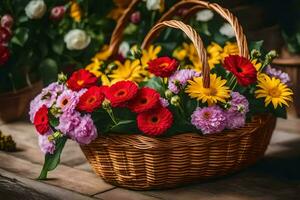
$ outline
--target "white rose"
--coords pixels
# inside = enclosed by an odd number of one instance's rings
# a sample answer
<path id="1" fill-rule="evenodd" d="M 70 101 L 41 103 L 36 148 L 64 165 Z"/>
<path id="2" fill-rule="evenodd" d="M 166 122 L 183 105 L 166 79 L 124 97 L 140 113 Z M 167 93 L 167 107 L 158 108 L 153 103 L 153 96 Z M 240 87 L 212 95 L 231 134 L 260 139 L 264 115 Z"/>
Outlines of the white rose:
<path id="1" fill-rule="evenodd" d="M 38 19 L 43 17 L 47 9 L 46 5 L 43 0 L 33 0 L 29 2 L 25 8 L 25 12 L 27 16 L 31 19 Z"/>
<path id="2" fill-rule="evenodd" d="M 224 23 L 221 27 L 219 31 L 220 31 L 221 34 L 226 36 L 230 38 L 234 37 L 235 35 L 235 33 L 232 27 L 229 23 Z"/>
<path id="3" fill-rule="evenodd" d="M 128 43 L 124 41 L 124 42 L 121 43 L 119 47 L 119 51 L 118 49 L 119 54 L 121 54 L 125 59 L 130 49 L 130 47 Z"/>
<path id="4" fill-rule="evenodd" d="M 78 29 L 74 29 L 70 31 L 65 35 L 64 40 L 68 49 L 71 50 L 80 50 L 84 49 L 90 44 L 91 38 L 87 35 L 85 31 Z"/>
<path id="5" fill-rule="evenodd" d="M 161 0 L 146 0 L 146 6 L 148 10 L 160 10 L 160 8 Z"/>
<path id="6" fill-rule="evenodd" d="M 214 13 L 210 10 L 207 9 L 197 12 L 196 16 L 196 20 L 199 21 L 206 22 L 212 19 L 214 15 Z"/>

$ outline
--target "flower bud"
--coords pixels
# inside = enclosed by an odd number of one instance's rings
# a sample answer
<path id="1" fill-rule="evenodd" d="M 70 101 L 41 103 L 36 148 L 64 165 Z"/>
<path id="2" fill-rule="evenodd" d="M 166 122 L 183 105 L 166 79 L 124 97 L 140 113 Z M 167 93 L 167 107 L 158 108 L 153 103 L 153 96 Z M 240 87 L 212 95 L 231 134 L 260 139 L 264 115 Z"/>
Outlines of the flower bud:
<path id="1" fill-rule="evenodd" d="M 62 137 L 63 135 L 61 132 L 57 131 L 52 134 L 48 136 L 48 140 L 51 142 L 52 141 L 54 141 Z"/>
<path id="2" fill-rule="evenodd" d="M 251 52 L 251 58 L 256 59 L 254 58 L 259 58 L 261 55 L 260 51 L 256 50 L 258 49 L 253 49 Z"/>
<path id="3" fill-rule="evenodd" d="M 108 72 L 109 72 L 117 68 L 117 64 L 113 62 L 109 64 L 108 63 L 107 70 L 108 68 Z"/>
<path id="4" fill-rule="evenodd" d="M 102 102 L 102 108 L 106 110 L 112 109 L 111 108 L 110 101 L 106 99 Z"/>
<path id="5" fill-rule="evenodd" d="M 179 106 L 180 104 L 180 98 L 177 94 L 175 97 L 174 95 L 171 99 L 171 104 L 175 106 Z"/>
<path id="6" fill-rule="evenodd" d="M 25 12 L 28 18 L 33 19 L 39 19 L 43 17 L 46 12 L 47 8 L 45 2 L 42 0 L 31 0 L 27 5 L 25 8 Z"/>
<path id="7" fill-rule="evenodd" d="M 137 11 L 133 13 L 132 14 L 130 18 L 131 22 L 135 24 L 138 24 L 140 22 L 141 18 L 141 13 L 138 11 Z"/>
<path id="8" fill-rule="evenodd" d="M 165 91 L 165 96 L 167 99 L 171 99 L 173 96 L 173 95 L 172 91 L 168 90 Z"/>
<path id="9" fill-rule="evenodd" d="M 58 74 L 58 82 L 62 84 L 66 83 L 67 79 L 67 76 L 62 72 Z"/>
<path id="10" fill-rule="evenodd" d="M 2 15 L 1 22 L 1 27 L 3 27 L 9 30 L 11 30 L 12 26 L 13 26 L 14 20 L 12 16 L 8 14 L 7 14 L 3 16 Z"/>
<path id="11" fill-rule="evenodd" d="M 142 52 L 141 48 L 136 45 L 132 47 L 130 51 L 131 57 L 135 59 L 140 59 L 142 56 Z"/>
<path id="12" fill-rule="evenodd" d="M 52 8 L 50 16 L 50 19 L 57 21 L 61 20 L 64 16 L 66 10 L 64 6 L 57 6 L 53 8 Z"/>

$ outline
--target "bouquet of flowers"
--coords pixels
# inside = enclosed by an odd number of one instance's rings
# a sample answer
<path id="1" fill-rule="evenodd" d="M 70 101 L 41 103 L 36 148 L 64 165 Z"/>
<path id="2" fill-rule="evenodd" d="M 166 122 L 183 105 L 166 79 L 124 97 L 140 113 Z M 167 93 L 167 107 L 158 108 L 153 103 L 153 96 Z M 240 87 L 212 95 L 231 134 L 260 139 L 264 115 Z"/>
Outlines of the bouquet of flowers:
<path id="1" fill-rule="evenodd" d="M 209 66 L 204 58 L 206 54 L 203 49 L 199 58 L 199 64 L 202 68 L 202 73 L 191 64 L 186 64 L 166 55 L 158 55 L 160 47 L 150 46 L 151 50 L 157 53 L 146 62 L 142 60 L 147 56 L 148 51 L 135 48 L 128 59 L 122 64 L 118 61 L 114 62 L 116 67 L 105 75 L 104 79 L 84 69 L 76 70 L 68 79 L 65 75 L 60 74 L 57 82 L 52 83 L 44 89 L 31 103 L 30 118 L 39 135 L 39 144 L 45 155 L 45 163 L 40 178 L 46 178 L 47 172 L 54 169 L 59 162 L 60 155 L 67 139 L 71 139 L 82 145 L 88 145 L 99 136 L 103 136 L 111 134 L 126 134 L 130 133 L 141 134 L 151 137 L 171 137 L 180 133 L 192 132 L 204 135 L 217 134 L 226 129 L 233 130 L 243 127 L 247 121 L 251 121 L 251 117 L 260 114 L 272 113 L 277 116 L 284 117 L 286 112 L 285 108 L 292 99 L 292 91 L 288 87 L 286 81 L 287 74 L 272 69 L 268 66 L 277 53 L 269 52 L 265 56 L 261 55 L 258 47 L 252 50 L 250 58 L 238 55 L 228 55 L 217 65 L 211 67 L 209 74 Z M 174 21 L 167 22 L 174 26 L 183 26 L 180 22 Z M 143 42 L 143 47 L 147 47 L 147 42 Z M 202 47 L 196 47 L 198 51 Z"/>

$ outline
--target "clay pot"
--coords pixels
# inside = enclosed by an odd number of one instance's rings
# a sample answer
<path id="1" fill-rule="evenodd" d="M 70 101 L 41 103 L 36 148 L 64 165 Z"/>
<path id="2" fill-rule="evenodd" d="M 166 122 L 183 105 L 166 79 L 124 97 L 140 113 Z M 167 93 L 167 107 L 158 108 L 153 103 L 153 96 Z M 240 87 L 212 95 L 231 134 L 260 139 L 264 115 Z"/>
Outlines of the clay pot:
<path id="1" fill-rule="evenodd" d="M 29 104 L 32 99 L 41 91 L 43 86 L 42 82 L 38 82 L 29 87 L 27 87 L 19 90 L 15 92 L 9 92 L 1 94 L 0 95 L 0 120 L 4 121 L 5 122 L 9 122 L 17 120 L 26 115 L 29 110 Z"/>

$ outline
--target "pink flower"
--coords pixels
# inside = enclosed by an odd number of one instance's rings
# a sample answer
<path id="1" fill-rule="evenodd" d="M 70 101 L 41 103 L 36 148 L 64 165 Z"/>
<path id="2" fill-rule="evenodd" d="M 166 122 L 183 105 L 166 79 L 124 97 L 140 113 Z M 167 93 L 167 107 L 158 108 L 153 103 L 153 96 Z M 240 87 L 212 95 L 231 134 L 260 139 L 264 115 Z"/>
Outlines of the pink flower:
<path id="1" fill-rule="evenodd" d="M 64 16 L 66 10 L 64 6 L 57 6 L 53 8 L 52 8 L 50 16 L 50 19 L 57 21 L 61 20 Z"/>
<path id="2" fill-rule="evenodd" d="M 74 140 L 78 142 L 80 144 L 88 144 L 95 139 L 96 139 L 97 135 L 97 130 L 95 126 L 91 117 L 91 115 L 87 114 L 81 118 L 81 121 L 79 125 L 70 133 L 70 137 Z"/>
<path id="3" fill-rule="evenodd" d="M 138 24 L 140 22 L 141 18 L 141 13 L 138 11 L 137 11 L 133 13 L 132 14 L 130 18 L 131 22 L 135 24 Z"/>
<path id="4" fill-rule="evenodd" d="M 48 137 L 54 132 L 51 130 L 49 131 L 45 134 L 43 135 L 39 135 L 38 142 L 40 148 L 43 153 L 48 154 L 46 153 L 53 154 L 55 150 L 55 141 L 49 141 Z"/>
<path id="5" fill-rule="evenodd" d="M 11 30 L 12 26 L 13 26 L 14 20 L 12 16 L 8 14 L 7 14 L 3 16 L 2 15 L 1 22 L 1 27 L 3 27 L 9 30 Z"/>

